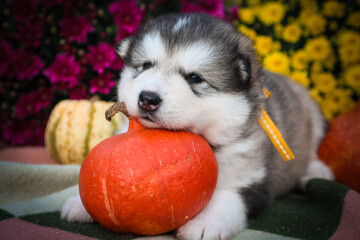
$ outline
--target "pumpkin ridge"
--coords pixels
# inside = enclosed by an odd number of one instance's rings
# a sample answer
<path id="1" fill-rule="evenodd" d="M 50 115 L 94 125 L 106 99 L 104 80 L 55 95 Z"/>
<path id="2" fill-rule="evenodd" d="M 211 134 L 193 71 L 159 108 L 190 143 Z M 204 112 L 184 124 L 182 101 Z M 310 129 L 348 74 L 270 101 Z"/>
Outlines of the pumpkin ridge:
<path id="1" fill-rule="evenodd" d="M 60 159 L 59 161 L 59 156 L 58 149 L 56 147 L 56 131 L 60 121 L 60 116 L 55 122 L 53 129 L 50 132 L 50 144 L 51 152 L 53 156 L 52 157 L 57 163 L 61 163 Z"/>
<path id="2" fill-rule="evenodd" d="M 85 146 L 83 155 L 84 157 L 85 158 L 89 151 L 90 146 L 90 138 L 93 127 L 93 125 L 94 115 L 96 110 L 93 102 L 91 102 L 90 113 L 88 125 L 87 129 L 87 133 L 85 139 Z"/>

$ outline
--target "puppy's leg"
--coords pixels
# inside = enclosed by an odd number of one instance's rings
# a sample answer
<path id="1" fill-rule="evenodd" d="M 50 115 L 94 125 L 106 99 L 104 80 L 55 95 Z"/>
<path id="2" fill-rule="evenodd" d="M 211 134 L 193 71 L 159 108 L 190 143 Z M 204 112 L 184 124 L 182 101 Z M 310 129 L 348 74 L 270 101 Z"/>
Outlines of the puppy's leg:
<path id="1" fill-rule="evenodd" d="M 246 206 L 240 194 L 234 189 L 216 189 L 208 205 L 197 215 L 191 220 L 177 230 L 177 237 L 185 240 L 211 240 L 209 239 L 223 240 L 235 235 L 247 226 Z"/>
<path id="2" fill-rule="evenodd" d="M 328 180 L 334 180 L 335 178 L 333 173 L 332 170 L 321 161 L 316 158 L 314 158 L 314 159 L 310 161 L 306 171 L 303 177 L 300 178 L 300 187 L 304 189 L 307 183 L 310 179 L 316 178 L 320 178 Z"/>
<path id="3" fill-rule="evenodd" d="M 67 199 L 64 203 L 61 209 L 61 219 L 65 220 L 69 222 L 81 222 L 85 223 L 92 222 L 94 221 L 92 217 L 88 214 L 81 201 L 80 196 L 81 195 L 75 195 L 77 196 L 72 196 Z"/>

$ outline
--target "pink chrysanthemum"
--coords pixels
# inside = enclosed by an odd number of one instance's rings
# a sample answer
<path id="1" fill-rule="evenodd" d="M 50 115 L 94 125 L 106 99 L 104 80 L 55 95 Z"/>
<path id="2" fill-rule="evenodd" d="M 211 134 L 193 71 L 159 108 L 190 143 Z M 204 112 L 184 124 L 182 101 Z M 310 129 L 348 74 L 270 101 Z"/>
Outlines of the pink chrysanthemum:
<path id="1" fill-rule="evenodd" d="M 51 7 L 62 2 L 62 0 L 39 0 L 42 2 L 40 3 L 48 7 Z"/>
<path id="2" fill-rule="evenodd" d="M 225 13 L 224 4 L 223 0 L 197 0 L 199 1 L 182 0 L 181 3 L 181 8 L 183 12 L 203 12 L 215 17 L 217 17 L 221 19 L 225 19 Z"/>
<path id="3" fill-rule="evenodd" d="M 60 35 L 67 38 L 70 42 L 72 42 L 85 43 L 87 40 L 87 34 L 94 31 L 94 29 L 91 25 L 86 17 L 82 16 L 78 16 L 74 17 L 73 16 L 64 19 L 60 21 L 61 30 Z"/>
<path id="4" fill-rule="evenodd" d="M 12 58 L 13 52 L 13 51 L 9 43 L 5 41 L 0 41 L 0 75 L 6 74 L 5 73 L 10 65 L 10 59 Z"/>
<path id="5" fill-rule="evenodd" d="M 61 83 L 65 83 L 70 88 L 74 86 L 78 83 L 80 74 L 81 72 L 81 66 L 75 60 L 74 56 L 70 56 L 65 54 L 58 54 L 54 62 L 46 69 L 43 72 L 45 76 L 49 78 L 50 82 L 53 84 Z"/>
<path id="6" fill-rule="evenodd" d="M 13 120 L 10 122 L 1 126 L 2 128 L 2 139 L 8 143 L 12 145 L 22 145 L 26 143 L 32 136 L 32 132 L 28 125 L 30 123 L 24 119 L 20 120 Z"/>
<path id="7" fill-rule="evenodd" d="M 109 94 L 111 89 L 112 88 L 116 85 L 115 83 L 113 74 L 109 72 L 104 72 L 106 73 L 102 74 L 95 78 L 90 81 L 90 93 L 98 93 Z"/>
<path id="8" fill-rule="evenodd" d="M 46 123 L 45 121 L 39 122 L 35 121 L 35 119 L 30 120 L 28 119 L 13 119 L 12 121 L 1 126 L 2 130 L 2 139 L 8 143 L 12 145 L 43 145 L 44 141 L 44 135 Z M 42 116 L 38 116 L 40 117 L 45 118 Z"/>
<path id="9" fill-rule="evenodd" d="M 117 34 L 114 40 L 117 42 L 118 41 L 120 41 L 132 35 L 133 35 L 134 32 L 131 29 L 130 31 L 126 28 L 118 27 Z"/>
<path id="10" fill-rule="evenodd" d="M 12 2 L 12 10 L 14 19 L 21 22 L 29 22 L 33 17 L 38 5 L 38 1 L 36 0 L 17 0 Z"/>
<path id="11" fill-rule="evenodd" d="M 144 17 L 145 9 L 143 8 L 139 8 L 138 5 L 137 1 L 133 0 L 121 0 L 119 1 L 115 1 L 110 4 L 108 10 L 113 16 L 114 17 L 114 21 L 118 28 L 118 31 L 124 31 L 131 34 L 138 30 L 140 22 L 142 21 Z"/>
<path id="12" fill-rule="evenodd" d="M 94 46 L 88 46 L 89 52 L 89 54 L 87 54 L 88 62 L 92 67 L 92 68 L 100 74 L 102 74 L 103 73 L 105 68 L 109 68 L 115 59 L 116 58 L 116 54 L 113 47 L 110 44 L 106 43 L 99 43 L 98 45 Z"/>
<path id="13" fill-rule="evenodd" d="M 9 65 L 7 70 L 6 75 L 11 78 L 16 77 L 16 79 L 21 80 L 32 80 L 35 76 L 39 74 L 40 70 L 44 67 L 44 64 L 40 57 L 31 53 L 28 52 L 23 49 L 19 49 L 21 50 L 14 50 L 10 61 L 10 65 Z"/>
<path id="14" fill-rule="evenodd" d="M 41 38 L 43 34 L 41 24 L 37 23 L 34 24 L 28 23 L 27 24 L 18 26 L 18 31 L 15 35 L 15 36 L 19 41 L 24 43 L 29 47 L 37 47 L 39 46 L 41 42 Z"/>
<path id="15" fill-rule="evenodd" d="M 235 6 L 231 7 L 228 11 L 229 14 L 228 19 L 230 22 L 234 20 L 238 20 L 239 18 L 239 6 Z"/>
<path id="16" fill-rule="evenodd" d="M 21 95 L 15 107 L 15 112 L 17 117 L 19 118 L 23 118 L 27 116 L 32 115 L 37 113 L 42 109 L 49 107 L 53 96 L 53 94 L 52 90 L 48 89 L 39 89 L 41 90 L 36 90 L 31 92 L 28 94 L 21 94 Z"/>
<path id="17" fill-rule="evenodd" d="M 87 92 L 87 86 L 85 85 L 76 85 L 75 87 L 70 89 L 70 99 L 75 99 L 79 100 L 81 99 L 85 99 L 89 98 L 89 96 Z"/>
<path id="18" fill-rule="evenodd" d="M 124 64 L 123 60 L 119 57 L 116 57 L 115 61 L 113 62 L 110 68 L 114 70 L 119 70 L 123 69 L 124 65 Z"/>

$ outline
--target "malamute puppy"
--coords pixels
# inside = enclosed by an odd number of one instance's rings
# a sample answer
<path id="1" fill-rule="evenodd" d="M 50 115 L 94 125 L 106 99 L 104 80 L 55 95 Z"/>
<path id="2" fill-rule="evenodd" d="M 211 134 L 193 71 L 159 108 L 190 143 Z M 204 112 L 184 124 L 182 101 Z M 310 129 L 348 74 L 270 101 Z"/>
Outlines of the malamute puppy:
<path id="1" fill-rule="evenodd" d="M 285 193 L 300 183 L 304 185 L 308 179 L 315 177 L 332 179 L 332 172 L 317 159 L 317 149 L 325 131 L 325 121 L 317 106 L 302 87 L 283 76 L 269 72 L 260 65 L 251 41 L 244 35 L 240 33 L 230 24 L 203 14 L 181 14 L 161 17 L 147 24 L 139 33 L 120 42 L 117 47 L 117 52 L 125 63 L 118 86 L 118 99 L 126 104 L 128 112 L 148 127 L 191 131 L 204 137 L 215 151 L 219 167 L 219 175 L 216 190 L 208 205 L 195 217 L 177 230 L 177 237 L 188 240 L 209 239 L 228 239 L 247 227 L 249 220 L 255 217 L 278 196 Z M 272 144 L 258 120 L 262 106 L 279 129 L 295 156 L 295 160 L 285 162 Z M 62 209 L 62 218 L 71 221 L 91 221 L 78 196 L 67 199 Z M 263 91 L 263 87 L 271 92 L 272 97 L 266 100 Z"/>

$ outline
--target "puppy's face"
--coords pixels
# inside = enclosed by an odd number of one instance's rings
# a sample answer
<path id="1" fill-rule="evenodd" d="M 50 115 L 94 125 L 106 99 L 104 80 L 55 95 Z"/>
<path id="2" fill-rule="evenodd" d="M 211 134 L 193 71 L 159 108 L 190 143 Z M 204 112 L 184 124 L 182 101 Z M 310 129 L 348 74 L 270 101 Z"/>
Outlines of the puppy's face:
<path id="1" fill-rule="evenodd" d="M 251 60 L 251 50 L 246 54 L 240 52 L 240 35 L 228 24 L 216 19 L 203 15 L 172 15 L 154 21 L 146 26 L 139 34 L 124 40 L 120 42 L 117 49 L 125 64 L 118 87 L 118 93 L 119 101 L 125 102 L 127 109 L 132 116 L 139 118 L 142 123 L 148 127 L 156 128 L 183 129 L 205 135 L 206 129 L 214 127 L 221 122 L 232 121 L 245 122 L 251 110 L 251 106 L 249 96 L 253 95 L 254 82 L 251 69 L 255 66 Z M 250 45 L 246 38 L 244 43 Z"/>

